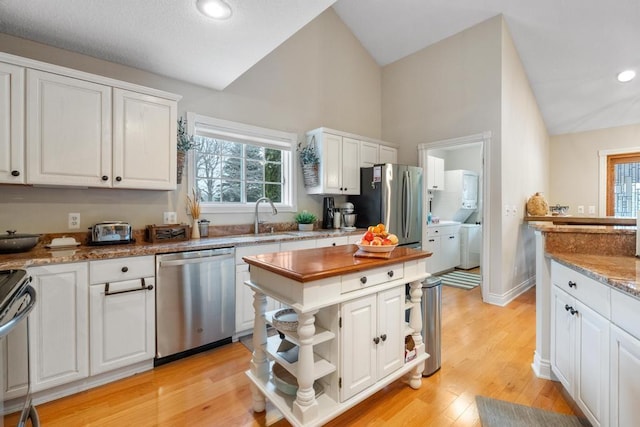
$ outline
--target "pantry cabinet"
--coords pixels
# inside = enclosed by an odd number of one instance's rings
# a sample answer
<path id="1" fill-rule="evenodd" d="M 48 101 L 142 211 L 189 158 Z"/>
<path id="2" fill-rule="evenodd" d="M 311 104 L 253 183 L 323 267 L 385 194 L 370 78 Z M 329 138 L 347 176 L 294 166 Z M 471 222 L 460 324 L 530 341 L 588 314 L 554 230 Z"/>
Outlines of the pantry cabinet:
<path id="1" fill-rule="evenodd" d="M 341 336 L 342 351 L 341 370 L 342 385 L 341 390 L 341 401 L 345 401 L 403 366 L 404 362 L 404 321 L 405 313 L 404 308 L 405 300 L 404 289 L 395 288 L 383 292 L 350 301 L 342 305 L 341 312 L 342 321 Z"/>
<path id="2" fill-rule="evenodd" d="M 24 162 L 24 77 L 25 71 L 23 67 L 17 66 L 11 64 L 0 62 L 0 183 L 24 184 L 26 178 Z"/>
<path id="3" fill-rule="evenodd" d="M 124 258 L 94 261 L 89 262 L 90 274 L 90 374 L 95 375 L 154 358 L 155 354 L 155 264 L 153 256 Z"/>
<path id="4" fill-rule="evenodd" d="M 307 132 L 307 144 L 315 144 L 320 155 L 319 182 L 318 186 L 305 188 L 308 194 L 321 194 L 356 195 L 360 193 L 360 140 L 338 134 L 328 132 L 322 128 Z"/>
<path id="5" fill-rule="evenodd" d="M 38 297 L 38 301 L 30 316 L 31 379 L 32 392 L 36 392 L 85 378 L 89 375 L 89 363 L 88 351 L 89 345 L 88 288 L 88 271 L 87 262 L 30 267 L 27 272 L 32 276 L 32 283 Z"/>

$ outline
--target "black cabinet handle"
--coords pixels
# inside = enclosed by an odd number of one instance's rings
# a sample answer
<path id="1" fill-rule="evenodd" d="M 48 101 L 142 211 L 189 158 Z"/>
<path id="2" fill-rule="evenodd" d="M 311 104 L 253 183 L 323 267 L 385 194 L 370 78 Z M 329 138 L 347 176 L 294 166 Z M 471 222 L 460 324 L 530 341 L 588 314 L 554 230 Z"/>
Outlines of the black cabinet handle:
<path id="1" fill-rule="evenodd" d="M 386 341 L 387 337 L 386 334 L 382 334 L 380 338 L 383 340 L 381 341 Z"/>
<path id="2" fill-rule="evenodd" d="M 380 340 L 380 338 L 378 337 L 374 337 L 373 340 L 375 344 L 379 344 Z"/>
<path id="3" fill-rule="evenodd" d="M 435 242 L 435 239 L 429 239 L 429 242 Z"/>
<path id="4" fill-rule="evenodd" d="M 455 236 L 451 235 L 453 236 L 449 236 L 449 239 L 455 239 Z"/>
<path id="5" fill-rule="evenodd" d="M 569 311 L 570 311 L 571 315 L 575 315 L 579 313 L 577 312 L 579 311 L 575 310 L 572 306 Z"/>
<path id="6" fill-rule="evenodd" d="M 16 170 L 13 170 L 11 173 L 12 176 L 16 177 L 20 176 L 20 172 Z"/>
<path id="7" fill-rule="evenodd" d="M 566 311 L 568 311 L 572 308 L 567 304 L 565 304 L 565 307 L 564 307 Z"/>
<path id="8" fill-rule="evenodd" d="M 363 277 L 361 277 L 360 281 L 362 284 L 366 284 L 367 280 L 367 277 L 365 276 Z"/>
<path id="9" fill-rule="evenodd" d="M 123 266 L 121 269 L 122 272 L 124 273 L 128 272 L 128 268 L 127 266 Z"/>
<path id="10" fill-rule="evenodd" d="M 100 178 L 104 181 L 107 181 L 109 179 L 108 176 L 104 175 Z"/>
<path id="11" fill-rule="evenodd" d="M 568 286 L 571 287 L 577 288 L 577 283 L 572 281 L 568 281 Z"/>
<path id="12" fill-rule="evenodd" d="M 118 181 L 118 182 L 122 181 L 122 177 L 118 176 L 116 177 L 116 181 Z"/>
<path id="13" fill-rule="evenodd" d="M 388 277 L 392 278 L 394 275 L 394 271 L 392 270 L 387 273 L 388 275 Z"/>
<path id="14" fill-rule="evenodd" d="M 336 246 L 336 243 L 334 242 L 333 241 L 332 246 Z"/>

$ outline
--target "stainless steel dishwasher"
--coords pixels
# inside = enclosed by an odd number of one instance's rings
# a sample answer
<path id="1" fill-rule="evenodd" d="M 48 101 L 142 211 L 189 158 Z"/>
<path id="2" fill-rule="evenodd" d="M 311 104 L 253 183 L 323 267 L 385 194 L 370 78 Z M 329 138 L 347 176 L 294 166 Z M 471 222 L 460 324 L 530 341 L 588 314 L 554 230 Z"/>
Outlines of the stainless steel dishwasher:
<path id="1" fill-rule="evenodd" d="M 216 249 L 156 255 L 156 355 L 155 364 L 157 365 L 213 347 L 230 342 L 235 328 L 235 248 L 221 248 Z"/>

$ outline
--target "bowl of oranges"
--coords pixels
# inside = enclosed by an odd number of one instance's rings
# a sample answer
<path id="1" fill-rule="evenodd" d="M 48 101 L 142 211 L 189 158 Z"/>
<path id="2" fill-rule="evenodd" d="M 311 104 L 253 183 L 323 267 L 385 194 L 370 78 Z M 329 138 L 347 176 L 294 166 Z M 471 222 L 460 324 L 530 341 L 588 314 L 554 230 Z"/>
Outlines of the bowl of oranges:
<path id="1" fill-rule="evenodd" d="M 391 252 L 398 244 L 398 239 L 396 235 L 388 232 L 384 224 L 381 223 L 374 226 L 369 226 L 367 230 L 357 244 L 360 249 L 366 252 Z"/>

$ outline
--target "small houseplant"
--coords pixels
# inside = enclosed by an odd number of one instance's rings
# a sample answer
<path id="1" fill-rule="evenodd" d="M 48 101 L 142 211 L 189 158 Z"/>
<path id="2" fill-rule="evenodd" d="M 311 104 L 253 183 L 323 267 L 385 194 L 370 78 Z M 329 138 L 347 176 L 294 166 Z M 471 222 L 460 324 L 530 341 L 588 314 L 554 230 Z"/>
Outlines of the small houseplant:
<path id="1" fill-rule="evenodd" d="M 319 169 L 320 159 L 316 150 L 315 137 L 305 146 L 302 146 L 302 142 L 298 143 L 298 150 L 299 160 L 303 170 L 304 186 L 307 187 L 316 187 L 319 183 Z"/>
<path id="2" fill-rule="evenodd" d="M 298 229 L 301 231 L 312 231 L 317 218 L 314 214 L 304 210 L 297 213 L 294 218 L 295 222 L 298 223 Z"/>
<path id="3" fill-rule="evenodd" d="M 187 132 L 187 120 L 180 117 L 177 124 L 177 183 L 180 184 L 182 180 L 182 176 L 187 152 L 195 147 L 196 143 L 194 137 Z"/>

